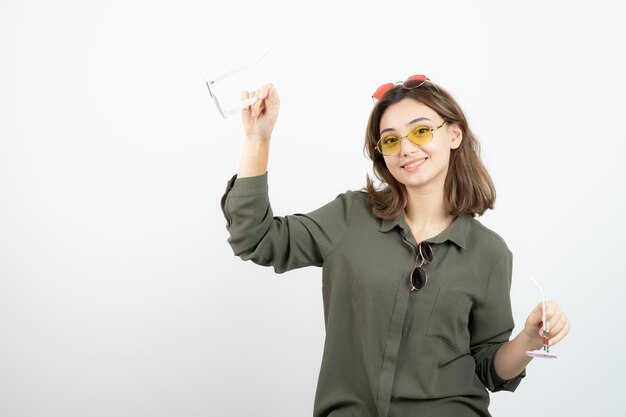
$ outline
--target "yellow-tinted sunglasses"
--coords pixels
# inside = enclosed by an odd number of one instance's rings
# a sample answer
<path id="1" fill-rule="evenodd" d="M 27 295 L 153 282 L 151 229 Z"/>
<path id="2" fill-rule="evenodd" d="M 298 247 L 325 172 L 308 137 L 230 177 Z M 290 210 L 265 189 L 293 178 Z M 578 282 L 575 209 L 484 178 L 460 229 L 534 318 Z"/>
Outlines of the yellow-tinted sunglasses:
<path id="1" fill-rule="evenodd" d="M 402 140 L 407 139 L 414 144 L 420 146 L 424 145 L 432 140 L 434 131 L 442 127 L 446 122 L 444 121 L 440 126 L 432 128 L 424 125 L 418 125 L 409 132 L 407 136 L 401 137 L 391 135 L 381 138 L 376 145 L 376 149 L 382 154 L 386 156 L 391 156 L 396 154 L 400 151 Z"/>

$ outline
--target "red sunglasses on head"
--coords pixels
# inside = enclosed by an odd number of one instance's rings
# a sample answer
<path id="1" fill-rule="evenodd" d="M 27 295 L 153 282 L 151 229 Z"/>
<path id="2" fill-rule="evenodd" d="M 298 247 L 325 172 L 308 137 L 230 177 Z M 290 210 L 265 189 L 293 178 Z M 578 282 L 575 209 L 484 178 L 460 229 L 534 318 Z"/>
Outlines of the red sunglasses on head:
<path id="1" fill-rule="evenodd" d="M 377 88 L 372 96 L 375 104 L 384 94 L 398 85 L 402 85 L 406 89 L 413 89 L 422 86 L 425 82 L 430 81 L 425 75 L 420 74 L 414 75 L 408 78 L 403 82 L 392 83 L 388 83 L 384 84 Z"/>

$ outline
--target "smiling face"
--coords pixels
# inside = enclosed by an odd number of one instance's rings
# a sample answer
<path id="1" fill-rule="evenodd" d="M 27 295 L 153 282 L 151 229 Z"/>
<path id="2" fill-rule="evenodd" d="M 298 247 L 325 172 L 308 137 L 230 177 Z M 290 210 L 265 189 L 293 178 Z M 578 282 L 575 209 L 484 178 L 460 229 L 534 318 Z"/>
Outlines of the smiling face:
<path id="1" fill-rule="evenodd" d="M 401 140 L 400 151 L 396 155 L 384 156 L 385 163 L 390 172 L 397 181 L 405 185 L 407 191 L 433 187 L 443 190 L 449 163 L 451 150 L 459 147 L 462 140 L 462 131 L 456 124 L 443 123 L 444 119 L 433 110 L 420 102 L 409 98 L 405 98 L 387 108 L 380 119 L 380 136 L 384 141 L 389 135 L 398 138 L 407 136 L 411 130 L 418 126 L 426 126 L 430 128 L 440 127 L 432 132 L 433 136 L 432 141 L 420 146 L 414 144 L 408 140 Z"/>

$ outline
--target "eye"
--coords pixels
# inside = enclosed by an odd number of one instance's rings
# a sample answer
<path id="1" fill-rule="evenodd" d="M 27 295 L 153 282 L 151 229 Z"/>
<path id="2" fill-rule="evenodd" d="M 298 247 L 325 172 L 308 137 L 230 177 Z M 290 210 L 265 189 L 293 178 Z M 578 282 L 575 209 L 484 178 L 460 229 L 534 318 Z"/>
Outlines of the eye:
<path id="1" fill-rule="evenodd" d="M 425 126 L 419 126 L 415 128 L 414 131 L 417 135 L 424 135 L 429 134 L 431 130 L 429 127 Z"/>
<path id="2" fill-rule="evenodd" d="M 382 142 L 383 145 L 392 145 L 398 141 L 398 138 L 391 136 L 384 138 Z"/>

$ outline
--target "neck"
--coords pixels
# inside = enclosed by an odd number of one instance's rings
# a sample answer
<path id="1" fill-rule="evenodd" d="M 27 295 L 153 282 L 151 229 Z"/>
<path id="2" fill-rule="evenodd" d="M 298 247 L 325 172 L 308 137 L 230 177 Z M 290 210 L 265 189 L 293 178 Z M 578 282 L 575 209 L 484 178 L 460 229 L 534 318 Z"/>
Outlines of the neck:
<path id="1" fill-rule="evenodd" d="M 407 223 L 415 236 L 418 242 L 436 235 L 447 228 L 455 218 L 448 211 L 444 193 L 443 187 L 431 187 L 421 189 L 407 188 L 407 203 L 405 207 L 405 215 Z"/>

